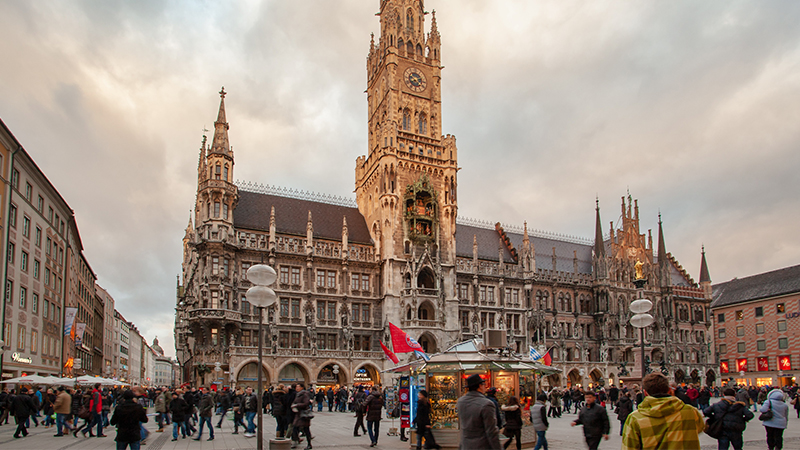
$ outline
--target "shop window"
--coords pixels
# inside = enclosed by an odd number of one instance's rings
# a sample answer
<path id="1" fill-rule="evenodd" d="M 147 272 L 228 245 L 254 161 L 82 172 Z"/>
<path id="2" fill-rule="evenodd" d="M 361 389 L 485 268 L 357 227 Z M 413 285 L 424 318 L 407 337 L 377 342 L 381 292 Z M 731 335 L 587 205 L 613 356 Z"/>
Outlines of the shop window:
<path id="1" fill-rule="evenodd" d="M 778 304 L 777 305 L 777 314 L 784 314 L 785 312 L 785 305 L 784 303 L 780 303 Z"/>

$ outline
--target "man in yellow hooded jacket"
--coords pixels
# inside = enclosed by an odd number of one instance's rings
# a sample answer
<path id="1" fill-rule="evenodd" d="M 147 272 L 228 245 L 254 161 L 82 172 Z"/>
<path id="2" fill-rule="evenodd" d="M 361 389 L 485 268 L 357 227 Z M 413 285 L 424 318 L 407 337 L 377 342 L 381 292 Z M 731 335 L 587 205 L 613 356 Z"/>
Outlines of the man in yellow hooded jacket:
<path id="1" fill-rule="evenodd" d="M 678 398 L 673 396 L 673 392 L 666 377 L 659 373 L 653 373 L 646 376 L 643 382 L 643 386 L 646 396 L 636 411 L 630 414 L 625 422 L 621 450 L 640 450 L 644 449 L 665 450 L 700 450 L 699 434 L 704 430 L 705 426 L 702 413 L 695 408 L 684 403 Z"/>

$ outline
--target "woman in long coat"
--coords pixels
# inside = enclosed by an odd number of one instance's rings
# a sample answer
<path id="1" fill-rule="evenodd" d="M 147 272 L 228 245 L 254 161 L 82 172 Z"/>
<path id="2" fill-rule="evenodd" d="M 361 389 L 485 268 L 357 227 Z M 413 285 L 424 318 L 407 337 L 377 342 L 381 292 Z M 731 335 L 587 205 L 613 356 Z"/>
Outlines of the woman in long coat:
<path id="1" fill-rule="evenodd" d="M 296 444 L 299 443 L 299 435 L 301 431 L 306 436 L 307 442 L 306 449 L 312 449 L 310 427 L 311 418 L 304 413 L 303 411 L 312 409 L 311 393 L 308 390 L 302 389 L 302 385 L 297 385 L 301 390 L 298 391 L 294 401 L 291 406 L 291 409 L 296 411 L 293 422 L 292 439 Z"/>

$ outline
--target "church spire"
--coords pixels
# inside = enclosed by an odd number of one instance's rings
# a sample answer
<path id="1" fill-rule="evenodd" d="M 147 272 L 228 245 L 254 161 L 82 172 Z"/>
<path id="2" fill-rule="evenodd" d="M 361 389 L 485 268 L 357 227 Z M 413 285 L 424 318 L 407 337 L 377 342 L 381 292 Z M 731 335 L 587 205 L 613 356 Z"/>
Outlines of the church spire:
<path id="1" fill-rule="evenodd" d="M 699 281 L 701 284 L 705 282 L 711 283 L 711 279 L 707 265 L 704 247 L 703 245 L 702 250 L 701 264 Z"/>
<path id="2" fill-rule="evenodd" d="M 230 154 L 230 148 L 228 134 L 229 125 L 226 120 L 225 105 L 224 100 L 227 93 L 225 91 L 223 86 L 219 93 L 221 98 L 220 103 L 217 120 L 215 122 L 214 135 L 210 152 L 213 153 Z"/>
<path id="3" fill-rule="evenodd" d="M 658 262 L 660 282 L 660 286 L 665 287 L 670 285 L 669 266 L 664 237 L 661 215 L 659 212 L 659 219 L 658 223 L 659 227 L 658 234 Z"/>

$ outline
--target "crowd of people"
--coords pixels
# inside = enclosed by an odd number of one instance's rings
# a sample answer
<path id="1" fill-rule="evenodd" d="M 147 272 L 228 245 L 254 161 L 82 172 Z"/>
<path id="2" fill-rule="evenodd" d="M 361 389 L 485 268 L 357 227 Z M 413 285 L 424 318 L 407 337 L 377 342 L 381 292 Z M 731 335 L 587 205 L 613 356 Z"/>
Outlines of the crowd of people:
<path id="1" fill-rule="evenodd" d="M 556 388 L 520 398 L 509 394 L 501 405 L 494 387 L 486 388 L 484 379 L 475 374 L 466 379 L 468 391 L 458 401 L 462 448 L 499 449 L 504 436 L 503 448 L 521 448 L 521 430 L 527 419 L 538 435 L 535 450 L 548 449 L 546 433 L 550 425 L 549 419 L 559 419 L 565 414 L 575 414 L 571 426 L 581 426 L 587 446 L 595 450 L 611 433 L 609 410 L 617 416 L 623 449 L 682 449 L 699 448 L 699 434 L 705 432 L 719 441 L 719 449 L 742 449 L 744 431 L 757 412 L 766 432 L 766 445 L 771 450 L 781 450 L 791 406 L 800 419 L 800 394 L 796 385 L 782 389 L 750 386 L 702 387 L 671 384 L 662 374 L 649 374 L 641 386 L 588 390 L 578 387 Z M 157 432 L 164 432 L 171 424 L 172 440 L 190 438 L 201 440 L 207 428 L 209 441 L 214 439 L 214 428 L 219 428 L 231 411 L 235 435 L 241 428 L 245 437 L 255 437 L 259 398 L 251 387 L 216 392 L 205 387 L 181 389 L 103 388 L 98 384 L 91 388 L 69 387 L 5 390 L 0 393 L 0 425 L 9 424 L 9 418 L 14 417 L 16 428 L 14 438 L 26 438 L 29 426 L 55 427 L 54 437 L 73 436 L 105 438 L 104 428 L 117 426 L 117 449 L 138 449 L 148 438 L 146 408 L 154 407 Z M 354 437 L 369 435 L 371 447 L 377 446 L 385 399 L 382 386 L 329 387 L 309 388 L 298 383 L 271 387 L 261 395 L 263 413 L 275 419 L 275 438 L 290 439 L 294 449 L 306 440 L 306 449 L 312 449 L 311 421 L 315 411 L 343 412 L 355 414 Z M 426 391 L 420 389 L 413 426 L 417 429 L 416 448 L 439 449 L 432 432 L 431 405 Z M 402 428 L 400 440 L 408 440 Z M 220 416 L 215 425 L 212 420 L 215 414 Z"/>

